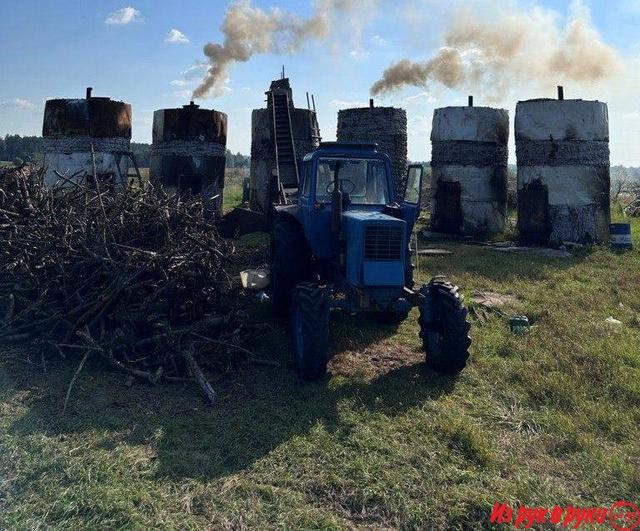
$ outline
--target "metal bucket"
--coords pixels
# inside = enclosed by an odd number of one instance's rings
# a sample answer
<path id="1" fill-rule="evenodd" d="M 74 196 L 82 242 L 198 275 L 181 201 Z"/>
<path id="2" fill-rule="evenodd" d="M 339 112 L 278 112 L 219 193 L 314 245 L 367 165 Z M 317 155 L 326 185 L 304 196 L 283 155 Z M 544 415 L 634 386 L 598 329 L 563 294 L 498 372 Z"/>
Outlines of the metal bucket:
<path id="1" fill-rule="evenodd" d="M 631 233 L 631 225 L 628 223 L 614 223 L 610 225 L 610 242 L 613 249 L 620 250 L 627 250 L 633 248 Z"/>

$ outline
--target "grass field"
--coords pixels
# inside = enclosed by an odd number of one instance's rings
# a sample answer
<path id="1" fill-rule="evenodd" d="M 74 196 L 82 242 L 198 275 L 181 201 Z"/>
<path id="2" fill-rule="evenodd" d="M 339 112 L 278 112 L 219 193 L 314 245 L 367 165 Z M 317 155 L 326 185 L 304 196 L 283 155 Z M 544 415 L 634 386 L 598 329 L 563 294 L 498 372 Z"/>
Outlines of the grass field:
<path id="1" fill-rule="evenodd" d="M 243 181 L 245 177 L 248 177 L 248 169 L 233 169 L 227 168 L 225 175 L 225 186 L 223 198 L 223 211 L 225 214 L 232 210 L 237 206 L 241 205 L 243 196 Z"/>
<path id="2" fill-rule="evenodd" d="M 276 361 L 282 368 L 243 364 L 210 375 L 221 398 L 215 408 L 207 408 L 192 384 L 174 384 L 151 388 L 138 383 L 126 388 L 124 377 L 91 363 L 76 383 L 67 413 L 61 414 L 62 402 L 78 360 L 49 361 L 43 375 L 40 357 L 20 348 L 5 348 L 0 364 L 0 528 L 295 528 L 318 529 L 370 528 L 445 529 L 488 528 L 490 511 L 495 501 L 513 504 L 607 506 L 618 500 L 640 501 L 640 222 L 634 221 L 636 251 L 618 254 L 604 248 L 575 251 L 571 258 L 551 258 L 533 254 L 498 253 L 486 247 L 447 243 L 451 256 L 421 259 L 420 281 L 442 272 L 464 288 L 466 294 L 479 289 L 515 295 L 519 300 L 504 312 L 525 314 L 535 323 L 530 333 L 521 336 L 512 334 L 505 319 L 496 314 L 472 327 L 472 360 L 458 378 L 441 377 L 424 369 L 417 336 L 416 313 L 397 329 L 369 318 L 336 316 L 332 325 L 334 356 L 327 379 L 315 384 L 301 384 L 292 373 L 283 327 L 269 317 L 269 304 L 251 305 L 252 321 L 264 323 L 262 335 L 250 338 L 248 346 L 256 357 Z M 239 243 L 240 252 L 251 253 L 259 263 L 266 256 L 266 238 L 252 234 Z M 623 323 L 618 326 L 605 322 L 610 315 Z"/>

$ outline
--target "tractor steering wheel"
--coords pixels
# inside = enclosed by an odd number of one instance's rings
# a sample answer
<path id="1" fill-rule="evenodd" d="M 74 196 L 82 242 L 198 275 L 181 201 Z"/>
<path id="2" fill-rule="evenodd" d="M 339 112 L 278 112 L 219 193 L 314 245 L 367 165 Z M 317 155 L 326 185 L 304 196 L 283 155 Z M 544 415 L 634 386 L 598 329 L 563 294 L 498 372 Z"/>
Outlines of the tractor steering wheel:
<path id="1" fill-rule="evenodd" d="M 349 179 L 345 178 L 341 178 L 339 186 L 341 191 L 349 195 L 355 190 L 356 186 L 354 182 Z M 326 186 L 326 194 L 332 194 L 334 190 L 334 182 L 332 181 Z M 345 191 L 344 186 L 345 182 L 351 185 L 350 191 Z"/>

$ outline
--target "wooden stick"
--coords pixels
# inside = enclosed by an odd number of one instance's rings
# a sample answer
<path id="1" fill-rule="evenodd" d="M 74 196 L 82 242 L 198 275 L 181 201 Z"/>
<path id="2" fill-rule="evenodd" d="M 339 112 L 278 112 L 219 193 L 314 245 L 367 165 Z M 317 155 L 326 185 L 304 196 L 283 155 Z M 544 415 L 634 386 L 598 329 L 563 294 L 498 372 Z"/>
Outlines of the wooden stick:
<path id="1" fill-rule="evenodd" d="M 77 368 L 69 384 L 66 394 L 63 407 L 62 414 L 65 414 L 69 399 L 71 391 L 77 378 L 81 371 L 91 352 L 91 350 L 87 350 L 85 354 Z"/>
<path id="2" fill-rule="evenodd" d="M 195 360 L 191 351 L 192 350 L 185 350 L 183 355 L 189 367 L 193 377 L 200 387 L 202 391 L 211 405 L 215 404 L 216 398 L 216 394 L 210 383 L 209 383 L 201 369 Z"/>

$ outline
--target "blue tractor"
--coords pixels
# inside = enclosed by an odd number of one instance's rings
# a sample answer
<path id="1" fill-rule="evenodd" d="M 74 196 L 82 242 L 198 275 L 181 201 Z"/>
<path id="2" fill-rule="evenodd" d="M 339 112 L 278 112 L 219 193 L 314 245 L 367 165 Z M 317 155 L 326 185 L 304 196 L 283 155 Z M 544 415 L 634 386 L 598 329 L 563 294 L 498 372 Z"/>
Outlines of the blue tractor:
<path id="1" fill-rule="evenodd" d="M 420 311 L 419 328 L 427 363 L 435 371 L 455 374 L 466 366 L 470 343 L 467 310 L 456 287 L 439 276 L 415 292 L 409 242 L 420 211 L 423 168 L 419 165 L 409 166 L 404 196 L 398 199 L 389 157 L 378 151 L 375 144 L 345 143 L 322 143 L 319 149 L 303 159 L 297 203 L 277 207 L 271 235 L 271 280 L 273 309 L 279 317 L 289 318 L 295 366 L 299 375 L 305 380 L 317 380 L 326 373 L 329 356 L 329 319 L 332 308 L 350 312 L 379 312 L 387 319 L 404 320 L 412 307 L 418 306 Z"/>

